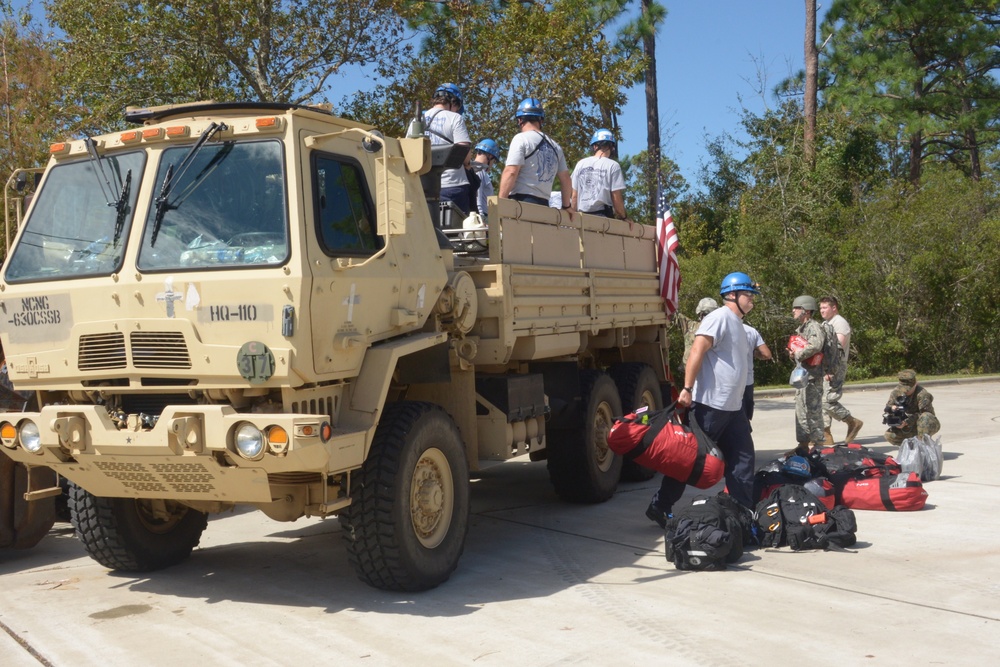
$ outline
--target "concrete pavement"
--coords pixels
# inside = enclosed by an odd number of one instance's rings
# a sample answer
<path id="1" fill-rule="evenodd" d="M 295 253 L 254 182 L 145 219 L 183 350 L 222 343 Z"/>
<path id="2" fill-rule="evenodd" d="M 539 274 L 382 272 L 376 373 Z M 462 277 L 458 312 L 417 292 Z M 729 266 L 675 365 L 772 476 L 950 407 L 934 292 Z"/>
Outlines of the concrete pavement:
<path id="1" fill-rule="evenodd" d="M 256 511 L 214 516 L 192 558 L 179 566 L 142 576 L 113 574 L 88 558 L 66 524 L 59 524 L 33 551 L 0 553 L 0 657 L 5 666 L 245 665 L 338 664 L 359 665 L 734 665 L 808 664 L 813 665 L 984 665 L 1000 659 L 1000 490 L 1000 452 L 995 435 L 1000 424 L 1000 381 L 932 386 L 946 456 L 942 479 L 928 483 L 928 507 L 915 513 L 858 512 L 859 543 L 851 553 L 756 550 L 724 573 L 678 573 L 664 558 L 662 532 L 642 515 L 657 481 L 622 485 L 613 500 L 593 507 L 561 503 L 550 489 L 544 464 L 519 459 L 487 467 L 472 483 L 473 515 L 464 556 L 455 575 L 439 589 L 416 595 L 388 593 L 364 586 L 350 570 L 336 519 L 275 523 Z M 760 465 L 794 445 L 792 398 L 785 396 L 758 397 L 754 432 Z M 842 402 L 866 423 L 857 442 L 892 452 L 881 439 L 881 412 L 887 388 L 847 392 Z M 842 437 L 845 427 L 835 423 L 834 434 Z"/>

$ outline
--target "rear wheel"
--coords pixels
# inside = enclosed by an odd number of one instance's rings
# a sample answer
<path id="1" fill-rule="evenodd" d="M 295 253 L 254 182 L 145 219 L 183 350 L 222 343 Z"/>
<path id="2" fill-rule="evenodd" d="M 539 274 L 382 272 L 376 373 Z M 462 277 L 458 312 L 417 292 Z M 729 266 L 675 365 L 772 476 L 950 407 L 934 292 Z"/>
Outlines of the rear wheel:
<path id="1" fill-rule="evenodd" d="M 658 377 L 652 367 L 643 363 L 622 363 L 611 367 L 610 374 L 617 387 L 621 398 L 623 414 L 629 414 L 642 407 L 647 407 L 652 411 L 659 410 L 664 406 Z M 647 481 L 653 478 L 657 472 L 628 459 L 623 459 L 621 478 L 624 481 L 636 482 Z"/>
<path id="2" fill-rule="evenodd" d="M 369 454 L 360 472 L 352 478 L 352 503 L 340 516 L 349 558 L 360 580 L 384 590 L 418 591 L 432 588 L 447 580 L 456 567 L 464 547 L 469 515 L 468 468 L 461 436 L 453 420 L 442 408 L 430 403 L 407 401 L 388 405 L 379 422 Z"/>
<path id="3" fill-rule="evenodd" d="M 607 374 L 599 371 L 582 371 L 580 376 L 582 413 L 579 428 L 552 431 L 546 435 L 548 472 L 556 493 L 565 500 L 572 502 L 593 503 L 606 501 L 614 495 L 621 472 L 622 459 L 611 451 L 607 444 L 607 436 L 616 416 L 622 415 L 621 403 L 616 386 Z"/>
<path id="4" fill-rule="evenodd" d="M 207 515 L 172 501 L 97 497 L 71 483 L 68 500 L 71 521 L 82 544 L 92 558 L 109 569 L 130 572 L 143 572 L 161 569 L 180 563 L 189 556 L 207 525 Z"/>

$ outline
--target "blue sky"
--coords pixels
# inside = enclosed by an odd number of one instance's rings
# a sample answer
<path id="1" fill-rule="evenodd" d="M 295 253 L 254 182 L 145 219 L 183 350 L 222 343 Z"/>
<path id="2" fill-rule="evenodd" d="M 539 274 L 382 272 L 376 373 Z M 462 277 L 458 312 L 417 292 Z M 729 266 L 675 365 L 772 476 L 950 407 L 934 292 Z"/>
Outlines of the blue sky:
<path id="1" fill-rule="evenodd" d="M 804 68 L 805 1 L 796 0 L 662 0 L 669 11 L 657 41 L 657 67 L 660 119 L 667 155 L 677 162 L 685 178 L 694 186 L 705 155 L 705 136 L 713 137 L 725 132 L 737 134 L 740 104 L 757 113 L 776 104 L 771 92 L 778 83 L 789 75 Z M 620 151 L 626 155 L 646 148 L 645 98 L 643 86 L 629 92 L 629 100 L 619 121 L 623 131 Z M 765 96 L 761 98 L 759 77 L 764 77 Z M 818 24 L 826 10 L 820 6 Z M 819 35 L 816 40 L 821 44 L 825 36 Z"/>

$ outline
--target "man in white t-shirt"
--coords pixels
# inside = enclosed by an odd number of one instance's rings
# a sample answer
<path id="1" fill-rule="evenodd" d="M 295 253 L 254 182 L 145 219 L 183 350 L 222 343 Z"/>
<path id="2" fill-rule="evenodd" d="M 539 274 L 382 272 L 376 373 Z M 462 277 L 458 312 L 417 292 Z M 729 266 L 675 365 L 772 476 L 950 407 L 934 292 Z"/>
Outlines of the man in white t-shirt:
<path id="1" fill-rule="evenodd" d="M 821 318 L 831 325 L 837 337 L 844 360 L 841 371 L 836 377 L 824 376 L 823 411 L 825 444 L 832 446 L 835 442 L 831 431 L 832 419 L 844 422 L 848 428 L 845 443 L 851 443 L 858 434 L 863 425 L 863 421 L 853 417 L 849 410 L 840 403 L 849 355 L 852 330 L 847 320 L 839 314 L 839 302 L 833 295 L 820 298 L 819 305 Z"/>
<path id="2" fill-rule="evenodd" d="M 578 161 L 572 173 L 571 178 L 573 189 L 573 205 L 576 210 L 589 214 L 622 219 L 626 217 L 624 199 L 625 183 L 620 164 L 611 158 L 616 143 L 611 132 L 602 128 L 594 132 L 591 139 L 591 148 L 595 154 Z"/>
<path id="3" fill-rule="evenodd" d="M 706 316 L 698 329 L 685 370 L 684 384 L 677 401 L 678 408 L 690 408 L 691 416 L 702 430 L 715 442 L 724 457 L 726 485 L 730 495 L 743 506 L 752 509 L 755 503 L 752 494 L 755 465 L 755 452 L 748 419 L 742 407 L 750 362 L 750 346 L 741 319 L 754 308 L 754 297 L 760 293 L 755 282 L 746 273 L 734 272 L 723 278 L 720 289 L 723 305 Z M 683 494 L 686 483 L 664 476 L 646 512 L 647 517 L 663 527 L 671 513 L 673 505 Z"/>
<path id="4" fill-rule="evenodd" d="M 520 103 L 516 112 L 519 133 L 512 139 L 500 182 L 498 197 L 548 206 L 553 180 L 558 176 L 562 195 L 562 208 L 572 211 L 572 184 L 562 149 L 556 142 L 541 132 L 544 114 L 541 102 L 534 98 L 527 98 Z"/>
<path id="5" fill-rule="evenodd" d="M 430 139 L 432 145 L 453 144 L 471 146 L 471 140 L 462 115 L 464 108 L 460 90 L 455 84 L 445 83 L 437 88 L 432 99 L 432 107 L 424 113 L 425 133 Z M 451 201 L 467 215 L 473 206 L 470 184 L 465 171 L 469 166 L 471 158 L 467 156 L 463 167 L 442 171 L 440 197 L 441 201 Z"/>
<path id="6" fill-rule="evenodd" d="M 749 350 L 747 383 L 745 389 L 743 403 L 743 409 L 747 416 L 748 421 L 752 421 L 755 406 L 754 393 L 754 360 L 758 359 L 768 361 L 772 359 L 772 353 L 758 330 L 743 321 L 743 326 L 747 337 Z"/>

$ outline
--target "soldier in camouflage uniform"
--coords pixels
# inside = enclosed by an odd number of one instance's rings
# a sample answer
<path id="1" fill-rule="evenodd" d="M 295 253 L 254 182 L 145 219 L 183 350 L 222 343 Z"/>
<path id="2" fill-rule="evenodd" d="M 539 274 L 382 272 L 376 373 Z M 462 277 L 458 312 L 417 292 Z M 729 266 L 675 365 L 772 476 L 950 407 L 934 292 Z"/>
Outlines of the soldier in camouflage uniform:
<path id="1" fill-rule="evenodd" d="M 716 300 L 710 297 L 707 297 L 700 300 L 696 308 L 696 319 L 689 318 L 678 312 L 675 317 L 675 321 L 682 329 L 684 333 L 684 351 L 682 359 L 682 363 L 679 367 L 680 371 L 679 376 L 683 378 L 690 353 L 691 348 L 695 340 L 696 334 L 701 322 L 707 314 L 718 308 L 719 306 Z"/>
<path id="2" fill-rule="evenodd" d="M 805 341 L 805 346 L 797 350 L 789 348 L 789 354 L 793 361 L 802 362 L 808 373 L 808 380 L 805 387 L 796 390 L 795 412 L 796 424 L 797 454 L 806 455 L 813 447 L 822 446 L 824 441 L 823 406 L 823 372 L 821 362 L 811 367 L 803 361 L 824 350 L 825 335 L 822 327 L 812 316 L 818 309 L 816 298 L 808 295 L 803 295 L 796 298 L 793 302 L 792 316 L 799 325 L 795 333 Z"/>
<path id="3" fill-rule="evenodd" d="M 940 429 L 940 423 L 936 416 L 932 405 L 933 397 L 929 392 L 917 383 L 915 370 L 906 369 L 898 374 L 899 385 L 891 392 L 885 411 L 887 417 L 892 413 L 895 406 L 902 406 L 904 415 L 902 422 L 889 428 L 885 433 L 886 440 L 891 444 L 898 447 L 907 438 L 923 435 L 935 435 Z"/>

